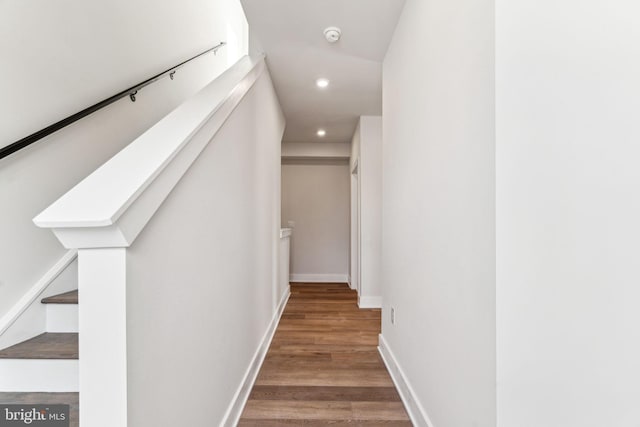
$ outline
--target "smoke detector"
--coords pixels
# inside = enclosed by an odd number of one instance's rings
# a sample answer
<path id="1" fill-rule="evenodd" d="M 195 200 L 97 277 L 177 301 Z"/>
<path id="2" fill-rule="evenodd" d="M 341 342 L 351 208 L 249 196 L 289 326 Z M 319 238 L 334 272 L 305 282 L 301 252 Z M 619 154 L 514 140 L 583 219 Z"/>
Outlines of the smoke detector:
<path id="1" fill-rule="evenodd" d="M 324 30 L 324 35 L 326 39 L 329 43 L 334 43 L 338 41 L 340 39 L 341 35 L 341 30 L 337 27 L 329 27 Z"/>

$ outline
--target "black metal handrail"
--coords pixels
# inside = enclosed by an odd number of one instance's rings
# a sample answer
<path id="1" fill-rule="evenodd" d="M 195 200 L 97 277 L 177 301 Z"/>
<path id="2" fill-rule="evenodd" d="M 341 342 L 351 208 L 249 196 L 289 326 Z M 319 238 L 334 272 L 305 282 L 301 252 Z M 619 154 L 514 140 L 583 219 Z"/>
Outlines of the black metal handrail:
<path id="1" fill-rule="evenodd" d="M 135 102 L 137 91 L 150 84 L 168 75 L 173 81 L 173 75 L 177 69 L 183 66 L 187 63 L 199 57 L 211 52 L 215 52 L 220 48 L 226 44 L 226 42 L 222 42 L 217 45 L 200 53 L 148 79 L 97 103 L 79 112 L 65 118 L 34 133 L 4 147 L 0 148 L 0 159 L 10 155 L 67 126 L 107 106 L 124 97 L 129 96 L 131 100 Z"/>

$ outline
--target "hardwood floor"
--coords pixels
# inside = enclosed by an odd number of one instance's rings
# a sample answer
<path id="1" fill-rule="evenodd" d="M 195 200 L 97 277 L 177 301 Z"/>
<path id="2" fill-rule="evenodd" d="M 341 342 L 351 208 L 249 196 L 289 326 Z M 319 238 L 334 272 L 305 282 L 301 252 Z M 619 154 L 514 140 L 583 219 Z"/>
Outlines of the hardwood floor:
<path id="1" fill-rule="evenodd" d="M 357 306 L 355 293 L 345 284 L 291 284 L 291 295 L 238 426 L 258 426 L 262 427 L 295 425 L 314 426 L 330 425 L 335 426 L 412 426 L 390 377 L 377 351 L 378 335 L 380 331 L 380 309 L 359 310 Z"/>

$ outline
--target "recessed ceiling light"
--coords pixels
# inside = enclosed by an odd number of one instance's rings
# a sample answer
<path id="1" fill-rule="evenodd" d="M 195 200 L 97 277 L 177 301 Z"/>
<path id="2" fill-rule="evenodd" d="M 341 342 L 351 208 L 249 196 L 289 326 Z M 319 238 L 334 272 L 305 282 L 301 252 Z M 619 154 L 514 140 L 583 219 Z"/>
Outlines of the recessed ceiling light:
<path id="1" fill-rule="evenodd" d="M 324 137 L 326 135 L 326 131 L 324 129 L 320 129 L 317 131 L 317 135 L 320 137 Z"/>
<path id="2" fill-rule="evenodd" d="M 322 88 L 326 88 L 329 84 L 329 80 L 325 78 L 320 78 L 316 80 L 316 83 L 317 87 Z"/>

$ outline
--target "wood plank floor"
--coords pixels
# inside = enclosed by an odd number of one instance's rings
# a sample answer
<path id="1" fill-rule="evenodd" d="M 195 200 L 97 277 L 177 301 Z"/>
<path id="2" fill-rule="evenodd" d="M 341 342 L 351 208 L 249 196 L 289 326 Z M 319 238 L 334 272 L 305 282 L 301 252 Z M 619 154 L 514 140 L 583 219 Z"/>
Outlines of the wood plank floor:
<path id="1" fill-rule="evenodd" d="M 390 377 L 377 351 L 378 335 L 380 331 L 380 309 L 359 310 L 357 306 L 355 293 L 345 284 L 291 284 L 291 296 L 241 418 L 239 426 L 258 426 L 263 427 L 292 425 L 319 426 L 325 425 L 344 426 L 412 426 Z"/>

